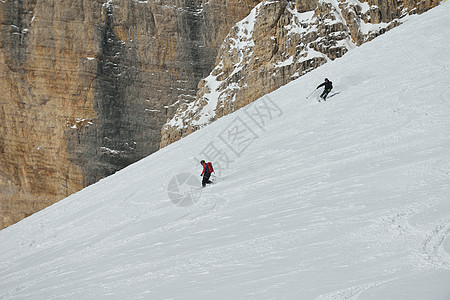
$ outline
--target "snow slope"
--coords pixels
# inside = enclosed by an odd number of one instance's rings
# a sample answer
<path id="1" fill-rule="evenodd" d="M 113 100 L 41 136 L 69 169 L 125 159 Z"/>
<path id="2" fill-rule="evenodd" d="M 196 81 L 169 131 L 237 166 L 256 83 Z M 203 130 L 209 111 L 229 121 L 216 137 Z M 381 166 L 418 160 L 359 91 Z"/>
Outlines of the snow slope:
<path id="1" fill-rule="evenodd" d="M 331 62 L 233 114 L 229 115 L 131 166 L 0 232 L 0 299 L 263 299 L 272 298 L 305 299 L 450 299 L 450 52 L 449 1 L 436 8 Z M 201 168 L 198 159 L 211 156 L 220 174 L 217 183 L 201 190 L 191 188 L 186 184 L 177 187 L 174 180 L 192 174 L 187 183 L 199 184 Z M 340 93 L 325 102 L 316 103 L 317 93 L 306 101 L 306 96 L 327 76 Z"/>

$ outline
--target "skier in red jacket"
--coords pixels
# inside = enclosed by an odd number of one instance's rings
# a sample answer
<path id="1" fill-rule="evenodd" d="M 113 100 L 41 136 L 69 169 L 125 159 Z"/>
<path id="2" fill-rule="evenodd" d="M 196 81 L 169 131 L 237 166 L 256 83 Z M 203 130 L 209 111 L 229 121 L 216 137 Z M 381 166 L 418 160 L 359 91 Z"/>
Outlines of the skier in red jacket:
<path id="1" fill-rule="evenodd" d="M 202 159 L 200 163 L 203 165 L 203 170 L 200 176 L 203 176 L 202 185 L 204 187 L 207 185 L 205 184 L 209 184 L 214 183 L 210 181 L 210 179 L 211 173 L 214 171 L 210 162 L 207 163 L 203 160 Z"/>

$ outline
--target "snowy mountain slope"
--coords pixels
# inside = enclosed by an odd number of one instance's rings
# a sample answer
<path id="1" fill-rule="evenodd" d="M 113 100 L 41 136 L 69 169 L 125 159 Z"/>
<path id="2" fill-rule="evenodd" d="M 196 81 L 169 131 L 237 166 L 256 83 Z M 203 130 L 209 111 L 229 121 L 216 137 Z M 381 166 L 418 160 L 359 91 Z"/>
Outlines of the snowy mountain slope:
<path id="1" fill-rule="evenodd" d="M 450 110 L 449 103 L 450 55 L 449 3 L 445 2 L 436 8 L 333 61 L 265 97 L 131 166 L 0 232 L 0 299 L 258 299 L 263 298 L 322 299 L 450 299 Z M 188 179 L 200 185 L 200 158 L 209 157 L 215 164 L 219 175 L 218 183 L 201 190 L 176 185 L 176 179 Z M 325 77 L 331 78 L 338 94 L 325 103 L 316 103 L 317 92 L 309 100 L 304 99 Z"/>

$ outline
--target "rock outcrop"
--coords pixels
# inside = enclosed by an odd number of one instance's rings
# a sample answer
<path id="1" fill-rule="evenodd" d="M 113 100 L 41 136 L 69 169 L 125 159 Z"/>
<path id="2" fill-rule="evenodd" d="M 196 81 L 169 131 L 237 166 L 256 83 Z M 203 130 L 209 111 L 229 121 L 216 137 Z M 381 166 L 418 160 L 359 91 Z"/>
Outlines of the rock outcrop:
<path id="1" fill-rule="evenodd" d="M 180 99 L 195 99 L 198 82 L 213 70 L 218 50 L 230 28 L 249 13 L 260 0 L 166 0 L 88 0 L 21 0 L 17 1 L 0 1 L 0 86 L 2 93 L 0 99 L 0 229 L 16 222 L 25 217 L 138 160 L 159 149 L 161 129 L 166 120 L 173 116 Z"/>
<path id="2" fill-rule="evenodd" d="M 214 69 L 207 77 L 200 81 L 196 99 L 185 98 L 179 107 L 174 117 L 168 121 L 162 130 L 161 148 L 193 132 L 217 119 L 234 111 L 327 62 L 342 56 L 350 49 L 369 41 L 406 20 L 408 15 L 423 12 L 437 5 L 440 1 L 379 1 L 375 0 L 357 1 L 340 0 L 336 1 L 299 0 L 295 2 L 283 0 L 277 1 L 265 1 L 256 6 L 248 16 L 231 29 L 220 49 Z"/>

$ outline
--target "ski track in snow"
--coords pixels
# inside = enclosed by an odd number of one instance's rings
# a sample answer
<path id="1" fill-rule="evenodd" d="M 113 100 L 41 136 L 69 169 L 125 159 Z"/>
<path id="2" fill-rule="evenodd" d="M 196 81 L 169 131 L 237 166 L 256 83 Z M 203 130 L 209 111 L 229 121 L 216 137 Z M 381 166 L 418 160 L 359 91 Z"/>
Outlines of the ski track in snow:
<path id="1" fill-rule="evenodd" d="M 243 110 L 225 117 L 131 166 L 0 232 L 0 299 L 262 299 L 273 298 L 333 300 L 379 299 L 450 300 L 450 119 L 449 98 L 450 58 L 448 54 L 450 1 L 420 16 L 413 16 L 404 24 L 287 85 L 268 96 L 281 110 L 280 116 L 267 119 L 263 129 L 249 123 L 259 136 L 238 156 L 222 143 L 222 150 L 230 160 L 217 182 L 204 188 L 191 207 L 177 207 L 168 197 L 168 182 L 179 173 L 199 174 L 200 170 L 197 158 L 208 143 L 217 143 L 237 117 L 248 121 Z M 338 94 L 323 104 L 305 97 L 326 77 L 331 78 Z"/>

